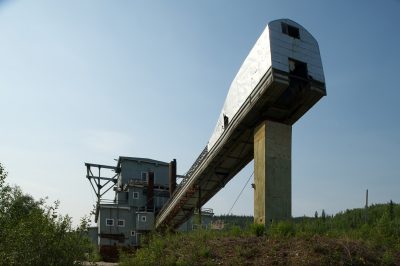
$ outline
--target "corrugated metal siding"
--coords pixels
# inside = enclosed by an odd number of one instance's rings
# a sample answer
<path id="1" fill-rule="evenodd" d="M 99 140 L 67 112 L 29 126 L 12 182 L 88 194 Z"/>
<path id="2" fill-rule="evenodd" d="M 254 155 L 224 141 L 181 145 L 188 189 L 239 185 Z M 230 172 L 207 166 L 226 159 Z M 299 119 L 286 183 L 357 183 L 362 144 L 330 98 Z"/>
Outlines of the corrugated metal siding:
<path id="1" fill-rule="evenodd" d="M 304 28 L 300 25 L 288 19 L 283 19 L 270 22 L 267 26 L 243 63 L 232 83 L 230 87 L 216 126 L 207 146 L 209 152 L 224 130 L 224 115 L 228 117 L 230 121 L 271 66 L 275 69 L 289 73 L 289 67 L 288 62 L 290 58 L 307 63 L 308 74 L 314 79 L 323 83 L 325 82 L 320 54 L 318 44 L 314 37 Z M 292 37 L 282 32 L 282 22 L 299 29 L 300 39 Z"/>
<path id="2" fill-rule="evenodd" d="M 268 25 L 270 32 L 270 42 L 272 62 L 272 67 L 287 72 L 289 71 L 288 64 L 288 58 L 295 59 L 307 63 L 309 75 L 311 75 L 313 79 L 324 83 L 325 82 L 320 54 L 318 44 L 312 35 L 300 25 L 290 20 L 284 19 L 286 20 L 278 20 L 270 22 Z M 299 29 L 300 39 L 294 38 L 286 34 L 282 33 L 281 24 L 282 22 L 295 27 Z"/>

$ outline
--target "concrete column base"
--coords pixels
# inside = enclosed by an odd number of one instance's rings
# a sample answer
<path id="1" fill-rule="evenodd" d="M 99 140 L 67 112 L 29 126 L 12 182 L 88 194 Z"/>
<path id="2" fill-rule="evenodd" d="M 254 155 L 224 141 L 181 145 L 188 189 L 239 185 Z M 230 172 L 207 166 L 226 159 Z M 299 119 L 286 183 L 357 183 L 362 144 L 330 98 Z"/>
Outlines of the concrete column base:
<path id="1" fill-rule="evenodd" d="M 254 192 L 254 223 L 269 225 L 273 221 L 291 219 L 291 142 L 292 128 L 290 125 L 269 121 L 264 121 L 255 129 L 254 136 L 254 177 L 255 181 Z"/>

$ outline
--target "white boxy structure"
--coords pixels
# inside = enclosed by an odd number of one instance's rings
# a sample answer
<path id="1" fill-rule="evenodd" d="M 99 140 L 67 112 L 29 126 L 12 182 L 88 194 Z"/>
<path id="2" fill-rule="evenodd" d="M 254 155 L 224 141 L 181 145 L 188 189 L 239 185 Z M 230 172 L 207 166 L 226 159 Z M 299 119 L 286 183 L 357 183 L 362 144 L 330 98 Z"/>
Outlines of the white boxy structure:
<path id="1" fill-rule="evenodd" d="M 261 80 L 267 71 L 271 68 L 288 73 L 295 67 L 296 62 L 301 62 L 305 64 L 309 77 L 324 84 L 325 82 L 321 59 L 318 44 L 314 37 L 304 28 L 300 25 L 293 21 L 288 19 L 281 19 L 273 21 L 268 24 L 243 63 L 236 76 L 232 82 L 214 131 L 208 143 L 208 150 L 210 150 L 222 133 L 229 122 L 238 111 L 245 101 Z"/>
<path id="2" fill-rule="evenodd" d="M 156 228 L 163 227 L 177 228 L 221 189 L 245 166 L 254 159 L 255 186 L 254 203 L 255 222 L 267 225 L 272 220 L 288 219 L 291 215 L 291 147 L 292 125 L 320 100 L 326 93 L 325 79 L 317 40 L 303 27 L 290 19 L 280 19 L 268 23 L 265 29 L 246 58 L 231 84 L 216 126 L 206 146 L 187 173 L 186 178 L 177 188 L 173 195 L 156 217 Z"/>

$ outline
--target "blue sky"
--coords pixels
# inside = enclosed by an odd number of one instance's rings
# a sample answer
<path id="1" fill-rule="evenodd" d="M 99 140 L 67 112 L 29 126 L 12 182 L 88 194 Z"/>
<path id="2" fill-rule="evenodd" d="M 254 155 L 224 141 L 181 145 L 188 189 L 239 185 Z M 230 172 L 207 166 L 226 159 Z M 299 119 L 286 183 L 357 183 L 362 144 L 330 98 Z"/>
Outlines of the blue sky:
<path id="1" fill-rule="evenodd" d="M 330 214 L 346 209 L 363 206 L 365 189 L 369 189 L 371 202 L 400 201 L 400 134 L 398 102 L 400 98 L 399 73 L 400 52 L 399 17 L 400 1 L 227 1 L 47 1 L 0 1 L 0 162 L 9 170 L 9 182 L 19 185 L 27 192 L 38 198 L 48 196 L 51 201 L 60 199 L 62 213 L 72 215 L 76 221 L 90 211 L 95 199 L 85 175 L 84 162 L 115 165 L 114 159 L 121 155 L 152 158 L 165 161 L 178 159 L 178 173 L 183 174 L 205 146 L 213 130 L 230 84 L 244 59 L 269 21 L 280 18 L 289 18 L 303 25 L 319 42 L 327 86 L 328 95 L 294 125 L 292 166 L 293 216 L 310 215 L 323 209 Z M 251 163 L 206 205 L 220 214 L 228 211 L 252 171 Z M 232 212 L 238 214 L 253 214 L 253 193 L 249 184 Z"/>

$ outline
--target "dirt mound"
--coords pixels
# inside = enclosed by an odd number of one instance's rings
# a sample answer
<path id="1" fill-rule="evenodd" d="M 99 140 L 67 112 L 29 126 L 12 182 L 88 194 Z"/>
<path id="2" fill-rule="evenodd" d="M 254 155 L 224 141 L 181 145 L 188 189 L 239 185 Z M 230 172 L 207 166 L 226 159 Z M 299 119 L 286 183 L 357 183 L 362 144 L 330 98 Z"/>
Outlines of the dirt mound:
<path id="1" fill-rule="evenodd" d="M 372 249 L 360 242 L 341 239 L 334 239 L 322 237 L 314 237 L 303 239 L 298 238 L 280 239 L 269 239 L 265 237 L 246 237 L 244 238 L 219 238 L 211 240 L 207 243 L 210 249 L 209 257 L 216 264 L 224 264 L 271 265 L 374 265 L 379 264 L 379 255 Z M 199 264 L 208 264 L 209 258 L 199 261 Z"/>

